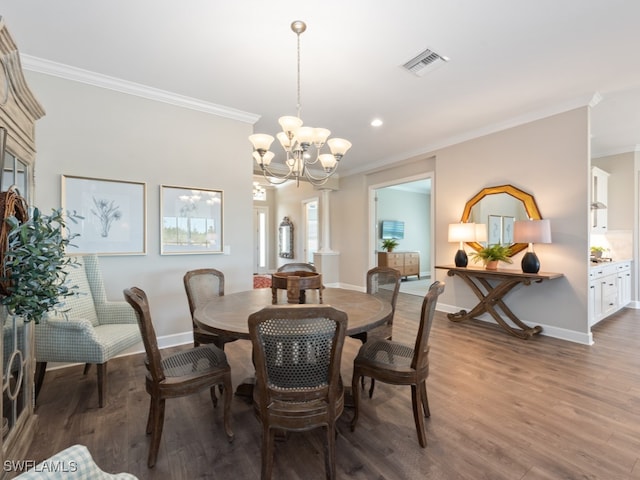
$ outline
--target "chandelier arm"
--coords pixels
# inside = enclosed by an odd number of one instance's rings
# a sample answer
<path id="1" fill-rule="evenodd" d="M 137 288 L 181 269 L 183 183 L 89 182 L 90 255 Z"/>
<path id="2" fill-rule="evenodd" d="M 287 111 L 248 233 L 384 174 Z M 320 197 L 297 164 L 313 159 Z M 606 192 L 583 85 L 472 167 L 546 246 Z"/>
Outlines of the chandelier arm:
<path id="1" fill-rule="evenodd" d="M 265 168 L 262 172 L 263 176 L 270 184 L 275 185 L 280 185 L 284 183 L 290 179 L 287 177 L 284 178 L 276 177 L 279 181 L 277 181 L 273 180 L 274 176 L 270 174 L 269 175 Z"/>
<path id="2" fill-rule="evenodd" d="M 270 176 L 282 181 L 275 184 L 283 183 L 285 181 L 291 178 L 293 174 L 293 170 L 289 166 L 289 172 L 285 174 L 280 173 L 273 171 L 266 165 L 262 165 L 261 167 L 263 174 L 268 181 Z M 274 182 L 269 182 L 272 183 Z"/>
<path id="3" fill-rule="evenodd" d="M 323 185 L 327 182 L 330 177 L 328 175 L 326 178 L 320 179 L 316 179 L 315 177 L 311 177 L 307 175 L 305 175 L 306 178 L 309 183 L 315 186 L 319 186 Z"/>
<path id="4" fill-rule="evenodd" d="M 331 171 L 325 175 L 318 177 L 315 176 L 310 173 L 310 169 L 305 169 L 304 174 L 309 180 L 320 181 L 326 182 L 329 178 L 333 176 L 337 169 L 336 167 L 333 167 Z"/>

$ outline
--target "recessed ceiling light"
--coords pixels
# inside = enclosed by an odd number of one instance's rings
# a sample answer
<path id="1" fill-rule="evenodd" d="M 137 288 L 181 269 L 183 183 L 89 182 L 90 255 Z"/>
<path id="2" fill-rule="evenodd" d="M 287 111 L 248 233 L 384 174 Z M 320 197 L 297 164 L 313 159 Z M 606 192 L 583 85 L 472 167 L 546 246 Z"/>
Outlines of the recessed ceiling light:
<path id="1" fill-rule="evenodd" d="M 371 121 L 371 126 L 376 127 L 382 126 L 383 122 L 381 119 L 377 118 L 376 118 Z"/>

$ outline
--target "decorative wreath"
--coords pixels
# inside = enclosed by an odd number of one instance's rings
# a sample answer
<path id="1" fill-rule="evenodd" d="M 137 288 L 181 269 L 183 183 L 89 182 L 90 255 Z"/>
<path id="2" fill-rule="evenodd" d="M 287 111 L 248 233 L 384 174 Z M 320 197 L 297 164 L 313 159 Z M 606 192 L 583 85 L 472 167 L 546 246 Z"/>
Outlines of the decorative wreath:
<path id="1" fill-rule="evenodd" d="M 10 272 L 5 271 L 4 262 L 4 257 L 8 247 L 8 237 L 10 226 L 5 220 L 13 215 L 20 223 L 28 221 L 28 205 L 25 199 L 20 194 L 15 186 L 11 186 L 8 190 L 0 193 L 0 263 L 2 272 L 2 280 L 0 280 L 0 295 L 8 295 L 8 291 Z"/>

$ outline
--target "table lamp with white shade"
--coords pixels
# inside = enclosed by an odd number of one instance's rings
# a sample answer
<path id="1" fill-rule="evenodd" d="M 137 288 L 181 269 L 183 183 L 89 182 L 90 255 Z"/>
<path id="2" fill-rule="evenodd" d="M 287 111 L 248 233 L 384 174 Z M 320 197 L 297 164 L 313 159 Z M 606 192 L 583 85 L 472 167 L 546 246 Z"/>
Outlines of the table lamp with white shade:
<path id="1" fill-rule="evenodd" d="M 480 223 L 476 223 L 475 226 L 475 242 L 480 243 L 487 242 L 488 240 L 488 235 L 487 224 Z"/>
<path id="2" fill-rule="evenodd" d="M 468 263 L 468 258 L 463 245 L 466 242 L 472 242 L 476 241 L 476 223 L 457 223 L 453 224 L 449 224 L 448 235 L 448 242 L 459 242 L 459 248 L 454 258 L 456 267 L 466 267 Z"/>
<path id="3" fill-rule="evenodd" d="M 514 226 L 514 242 L 519 243 L 528 243 L 528 249 L 521 261 L 521 268 L 524 273 L 538 273 L 540 267 L 540 263 L 538 258 L 534 251 L 533 246 L 534 243 L 551 243 L 550 221 L 547 219 L 531 220 L 515 221 Z"/>

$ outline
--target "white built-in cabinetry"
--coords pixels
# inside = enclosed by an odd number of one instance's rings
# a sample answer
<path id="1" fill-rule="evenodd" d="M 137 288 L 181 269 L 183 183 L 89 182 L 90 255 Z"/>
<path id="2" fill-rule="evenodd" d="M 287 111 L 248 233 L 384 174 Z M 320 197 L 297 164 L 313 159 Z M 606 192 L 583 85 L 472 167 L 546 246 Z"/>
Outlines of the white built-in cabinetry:
<path id="1" fill-rule="evenodd" d="M 590 326 L 614 313 L 629 304 L 631 300 L 631 261 L 616 262 L 604 263 L 590 268 L 590 286 L 589 290 L 590 312 Z"/>
<path id="2" fill-rule="evenodd" d="M 608 181 L 609 173 L 595 166 L 592 169 L 592 179 L 591 192 L 592 196 L 591 211 L 591 227 L 592 233 L 606 233 L 607 229 L 607 216 L 608 196 Z"/>

